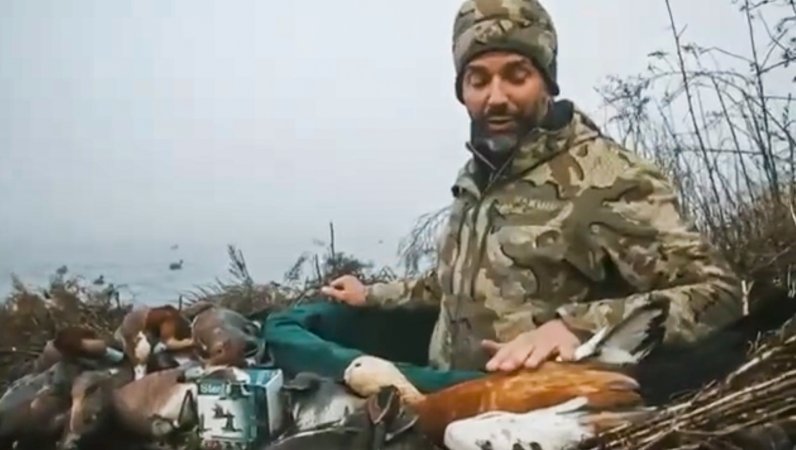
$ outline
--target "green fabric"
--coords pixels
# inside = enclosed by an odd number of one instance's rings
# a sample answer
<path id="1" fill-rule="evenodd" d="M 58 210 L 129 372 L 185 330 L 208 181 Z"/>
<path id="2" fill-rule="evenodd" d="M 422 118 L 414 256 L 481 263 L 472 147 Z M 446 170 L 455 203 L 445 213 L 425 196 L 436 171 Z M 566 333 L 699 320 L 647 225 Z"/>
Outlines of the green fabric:
<path id="1" fill-rule="evenodd" d="M 438 313 L 438 309 L 422 308 L 401 308 L 389 309 L 374 307 L 352 307 L 338 303 L 320 301 L 269 314 L 264 320 L 263 336 L 276 366 L 283 370 L 289 378 L 302 370 L 341 380 L 345 370 L 354 359 L 364 354 L 370 354 L 394 361 L 401 372 L 422 392 L 432 392 L 463 381 L 484 376 L 483 372 L 473 371 L 443 371 L 428 367 L 428 344 Z"/>

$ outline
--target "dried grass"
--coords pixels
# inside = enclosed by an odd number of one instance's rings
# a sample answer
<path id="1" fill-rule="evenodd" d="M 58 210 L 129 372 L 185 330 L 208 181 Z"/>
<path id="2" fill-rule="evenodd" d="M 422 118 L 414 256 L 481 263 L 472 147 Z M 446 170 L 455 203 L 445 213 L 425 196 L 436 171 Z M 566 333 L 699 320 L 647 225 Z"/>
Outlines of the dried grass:
<path id="1" fill-rule="evenodd" d="M 585 444 L 580 448 L 619 449 L 631 448 L 640 450 L 683 449 L 747 448 L 751 439 L 770 439 L 777 434 L 794 438 L 796 414 L 796 319 L 792 319 L 778 331 L 761 340 L 755 348 L 751 349 L 749 361 L 725 379 L 714 383 L 697 392 L 679 400 L 643 422 L 616 428 Z"/>
<path id="2" fill-rule="evenodd" d="M 69 274 L 67 267 L 60 267 L 44 288 L 32 288 L 14 275 L 12 291 L 0 307 L 0 389 L 4 390 L 10 382 L 27 373 L 33 361 L 38 357 L 46 342 L 54 337 L 58 330 L 71 325 L 87 326 L 97 331 L 100 337 L 110 341 L 114 331 L 134 303 L 119 300 L 119 292 L 113 285 L 101 286 L 88 282 L 78 275 Z M 330 239 L 323 253 L 306 253 L 301 255 L 285 276 L 284 282 L 256 283 L 249 272 L 243 253 L 232 244 L 228 248 L 230 280 L 217 279 L 212 283 L 197 288 L 173 302 L 181 309 L 188 308 L 200 301 L 209 301 L 248 315 L 281 309 L 317 297 L 319 288 L 334 278 L 345 273 L 354 273 L 366 282 L 385 281 L 395 277 L 388 269 L 372 270 L 373 265 L 336 249 L 334 227 L 330 223 Z"/>
<path id="3" fill-rule="evenodd" d="M 101 290 L 85 282 L 79 276 L 68 276 L 66 267 L 62 267 L 52 276 L 48 286 L 42 289 L 34 289 L 27 286 L 17 277 L 13 276 L 13 290 L 4 303 L 0 304 L 0 365 L 0 382 L 4 390 L 9 382 L 25 374 L 33 360 L 38 356 L 47 340 L 52 339 L 59 330 L 67 326 L 78 325 L 86 326 L 96 330 L 101 337 L 108 338 L 131 306 L 118 301 L 112 290 Z"/>

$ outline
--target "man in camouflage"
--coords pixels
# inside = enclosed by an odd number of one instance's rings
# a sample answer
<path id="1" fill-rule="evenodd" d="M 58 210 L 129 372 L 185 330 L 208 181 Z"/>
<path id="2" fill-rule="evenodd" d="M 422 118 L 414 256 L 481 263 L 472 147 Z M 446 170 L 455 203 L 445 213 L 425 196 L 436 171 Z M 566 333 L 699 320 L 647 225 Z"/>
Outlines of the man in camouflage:
<path id="1" fill-rule="evenodd" d="M 603 135 L 591 120 L 568 100 L 553 100 L 560 93 L 556 78 L 557 33 L 547 12 L 536 0 L 467 0 L 456 15 L 453 37 L 457 97 L 471 116 L 471 138 L 466 147 L 474 154 L 461 171 L 452 189 L 455 203 L 440 241 L 437 268 L 423 278 L 365 286 L 352 276 L 341 277 L 323 290 L 326 295 L 353 305 L 372 304 L 403 306 L 424 303 L 441 304 L 440 313 L 428 353 L 433 366 L 444 369 L 512 370 L 523 365 L 530 367 L 557 355 L 570 359 L 576 346 L 597 329 L 612 323 L 648 300 L 663 298 L 670 303 L 666 339 L 690 341 L 741 316 L 740 283 L 725 261 L 681 218 L 672 184 L 654 167 Z"/>

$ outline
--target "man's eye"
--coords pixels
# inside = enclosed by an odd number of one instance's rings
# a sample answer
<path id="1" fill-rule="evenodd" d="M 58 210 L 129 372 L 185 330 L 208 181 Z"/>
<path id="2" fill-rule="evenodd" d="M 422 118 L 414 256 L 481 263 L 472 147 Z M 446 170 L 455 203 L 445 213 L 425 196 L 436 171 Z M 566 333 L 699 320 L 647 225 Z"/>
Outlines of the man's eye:
<path id="1" fill-rule="evenodd" d="M 467 76 L 467 81 L 469 85 L 477 87 L 482 86 L 487 83 L 487 77 L 481 74 L 471 74 Z"/>
<path id="2" fill-rule="evenodd" d="M 523 68 L 516 68 L 518 69 L 511 70 L 508 74 L 508 78 L 511 82 L 515 83 L 519 83 L 523 82 L 530 77 L 530 73 L 527 69 Z"/>

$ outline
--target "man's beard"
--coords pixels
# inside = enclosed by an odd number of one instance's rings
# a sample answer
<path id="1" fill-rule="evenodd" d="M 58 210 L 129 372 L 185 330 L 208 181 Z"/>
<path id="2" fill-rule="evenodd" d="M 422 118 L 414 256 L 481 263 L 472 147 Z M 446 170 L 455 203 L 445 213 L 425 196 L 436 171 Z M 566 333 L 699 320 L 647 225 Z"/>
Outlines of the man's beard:
<path id="1" fill-rule="evenodd" d="M 549 108 L 549 102 L 546 97 L 541 99 L 529 114 L 512 114 L 503 106 L 487 110 L 482 116 L 471 118 L 471 130 L 470 143 L 474 151 L 493 171 L 504 165 L 507 161 L 512 156 L 524 137 L 531 131 L 539 126 L 547 115 Z M 507 117 L 512 116 L 516 127 L 510 131 L 494 132 L 489 130 L 489 119 L 493 117 Z"/>

